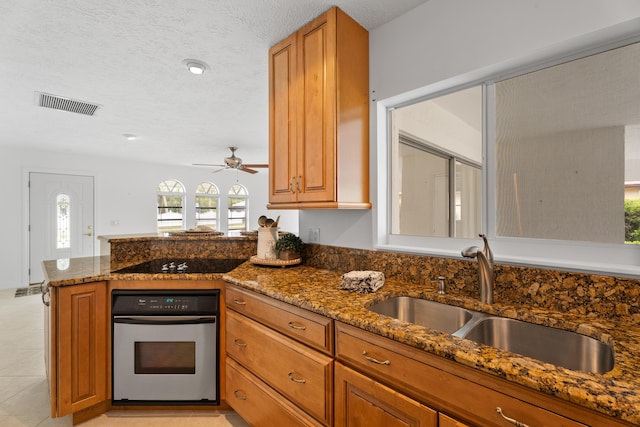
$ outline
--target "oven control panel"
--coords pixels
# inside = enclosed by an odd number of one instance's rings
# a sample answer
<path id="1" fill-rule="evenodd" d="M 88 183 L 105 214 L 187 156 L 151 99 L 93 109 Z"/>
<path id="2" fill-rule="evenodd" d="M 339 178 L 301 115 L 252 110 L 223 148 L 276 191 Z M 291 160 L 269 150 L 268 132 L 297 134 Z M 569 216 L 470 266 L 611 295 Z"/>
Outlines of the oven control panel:
<path id="1" fill-rule="evenodd" d="M 114 291 L 112 297 L 112 315 L 178 315 L 182 314 L 187 315 L 214 315 L 218 313 L 219 307 L 219 290 L 212 290 L 210 291 L 145 291 L 143 294 L 139 291 Z"/>
<path id="2" fill-rule="evenodd" d="M 137 305 L 140 310 L 143 311 L 147 309 L 155 311 L 155 310 L 170 311 L 186 311 L 196 309 L 198 304 L 197 297 L 189 296 L 190 297 L 184 296 L 148 297 L 142 296 L 137 298 Z"/>

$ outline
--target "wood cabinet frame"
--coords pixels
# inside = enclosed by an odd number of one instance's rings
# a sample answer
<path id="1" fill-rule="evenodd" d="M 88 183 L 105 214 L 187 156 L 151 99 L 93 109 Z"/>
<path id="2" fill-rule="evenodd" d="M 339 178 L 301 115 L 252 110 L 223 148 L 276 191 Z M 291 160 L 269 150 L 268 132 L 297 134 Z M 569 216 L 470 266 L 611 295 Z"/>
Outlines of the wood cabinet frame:
<path id="1" fill-rule="evenodd" d="M 286 209 L 323 208 L 346 208 L 367 209 L 371 207 L 369 200 L 369 168 L 368 31 L 335 6 L 271 48 L 269 52 L 270 166 L 270 208 Z"/>

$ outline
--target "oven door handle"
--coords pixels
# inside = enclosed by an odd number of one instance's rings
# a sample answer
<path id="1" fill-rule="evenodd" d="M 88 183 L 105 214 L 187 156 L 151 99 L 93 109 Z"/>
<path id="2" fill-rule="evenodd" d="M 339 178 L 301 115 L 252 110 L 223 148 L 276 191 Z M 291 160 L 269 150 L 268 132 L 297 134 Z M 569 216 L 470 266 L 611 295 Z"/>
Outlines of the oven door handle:
<path id="1" fill-rule="evenodd" d="M 113 323 L 149 325 L 170 324 L 192 324 L 215 323 L 217 316 L 213 315 L 209 316 L 113 316 Z"/>

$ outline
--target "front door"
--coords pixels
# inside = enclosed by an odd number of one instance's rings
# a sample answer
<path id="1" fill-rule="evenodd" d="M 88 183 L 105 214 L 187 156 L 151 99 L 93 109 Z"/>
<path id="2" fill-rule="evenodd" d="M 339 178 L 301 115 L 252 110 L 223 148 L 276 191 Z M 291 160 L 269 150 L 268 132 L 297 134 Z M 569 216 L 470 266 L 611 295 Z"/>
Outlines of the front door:
<path id="1" fill-rule="evenodd" d="M 38 283 L 44 280 L 41 264 L 43 260 L 59 259 L 59 268 L 63 268 L 70 258 L 90 256 L 94 255 L 95 234 L 93 229 L 94 213 L 94 177 L 88 176 L 41 173 L 29 173 L 29 251 L 30 255 L 29 276 L 29 283 Z"/>

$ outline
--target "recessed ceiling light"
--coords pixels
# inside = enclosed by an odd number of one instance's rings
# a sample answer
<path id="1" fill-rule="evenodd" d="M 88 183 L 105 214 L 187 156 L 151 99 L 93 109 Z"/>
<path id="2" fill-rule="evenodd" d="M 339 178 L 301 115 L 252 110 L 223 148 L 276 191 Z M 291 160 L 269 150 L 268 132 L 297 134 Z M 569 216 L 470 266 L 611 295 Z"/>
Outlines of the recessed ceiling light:
<path id="1" fill-rule="evenodd" d="M 137 136 L 133 134 L 123 134 L 123 135 L 127 140 L 132 141 L 136 140 L 137 138 Z"/>
<path id="2" fill-rule="evenodd" d="M 201 61 L 192 59 L 187 59 L 182 62 L 184 63 L 189 71 L 193 74 L 199 75 L 204 73 L 208 68 L 207 64 Z"/>

